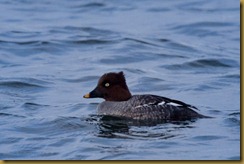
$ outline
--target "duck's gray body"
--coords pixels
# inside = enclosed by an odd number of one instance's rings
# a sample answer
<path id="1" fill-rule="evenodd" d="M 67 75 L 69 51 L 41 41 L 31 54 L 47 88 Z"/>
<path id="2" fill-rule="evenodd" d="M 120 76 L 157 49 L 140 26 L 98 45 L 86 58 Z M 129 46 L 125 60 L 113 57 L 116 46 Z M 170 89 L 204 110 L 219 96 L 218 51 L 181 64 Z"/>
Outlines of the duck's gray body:
<path id="1" fill-rule="evenodd" d="M 173 100 L 168 98 L 154 95 L 133 95 L 129 100 L 125 101 L 105 101 L 99 104 L 98 109 L 98 115 L 112 116 L 130 119 L 142 121 L 147 121 L 170 120 L 183 120 L 197 118 L 201 118 L 206 117 L 193 110 L 198 108 L 195 107 L 190 105 L 189 105 L 177 100 Z"/>

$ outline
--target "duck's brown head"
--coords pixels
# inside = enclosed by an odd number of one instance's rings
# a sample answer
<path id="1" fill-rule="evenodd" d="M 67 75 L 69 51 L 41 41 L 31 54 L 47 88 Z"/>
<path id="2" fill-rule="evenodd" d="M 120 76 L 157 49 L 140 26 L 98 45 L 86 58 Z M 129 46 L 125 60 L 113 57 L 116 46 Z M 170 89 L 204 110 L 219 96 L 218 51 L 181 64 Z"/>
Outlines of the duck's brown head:
<path id="1" fill-rule="evenodd" d="M 109 72 L 111 73 L 107 73 L 102 76 L 101 76 L 95 89 L 93 90 L 89 93 L 83 96 L 85 98 L 103 98 L 107 101 L 125 101 L 131 98 L 132 95 L 131 94 L 126 84 L 126 81 L 123 72 L 113 73 L 115 72 Z"/>

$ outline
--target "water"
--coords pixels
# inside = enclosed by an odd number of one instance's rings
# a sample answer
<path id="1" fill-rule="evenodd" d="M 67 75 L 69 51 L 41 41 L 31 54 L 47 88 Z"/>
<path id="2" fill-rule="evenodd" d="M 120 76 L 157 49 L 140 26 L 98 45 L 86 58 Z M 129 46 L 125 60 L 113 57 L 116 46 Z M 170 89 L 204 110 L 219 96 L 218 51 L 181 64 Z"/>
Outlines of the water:
<path id="1" fill-rule="evenodd" d="M 239 1 L 220 0 L 155 1 L 148 0 L 138 1 L 98 1 L 44 0 L 40 1 L 24 0 L 0 0 L 0 7 L 0 118 L 0 159 L 120 159 L 140 159 L 181 160 L 185 159 L 208 160 L 240 160 L 240 30 Z M 192 121 L 164 123 L 153 126 L 142 126 L 100 121 L 96 114 L 96 106 L 103 100 L 97 99 L 83 99 L 82 96 L 94 88 L 99 78 L 103 73 L 123 70 L 126 75 L 128 86 L 133 94 L 143 94 L 147 93 L 159 95 L 181 100 L 198 107 L 200 113 L 215 117 L 211 119 L 200 119 Z"/>

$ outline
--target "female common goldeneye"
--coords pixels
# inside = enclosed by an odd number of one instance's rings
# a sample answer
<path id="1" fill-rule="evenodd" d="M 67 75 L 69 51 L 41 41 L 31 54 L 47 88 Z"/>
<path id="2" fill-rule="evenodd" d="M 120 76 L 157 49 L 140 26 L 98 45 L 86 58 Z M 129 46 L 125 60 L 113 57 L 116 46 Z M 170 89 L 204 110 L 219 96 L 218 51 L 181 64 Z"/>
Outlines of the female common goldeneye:
<path id="1" fill-rule="evenodd" d="M 129 119 L 140 121 L 149 121 L 172 120 L 184 120 L 196 118 L 207 118 L 207 116 L 202 115 L 193 110 L 197 107 L 195 107 L 180 101 L 164 97 L 153 95 L 148 94 L 142 95 L 134 95 L 132 96 L 127 86 L 123 71 L 122 72 L 115 73 L 111 72 L 103 75 L 99 80 L 97 85 L 95 89 L 82 97 L 87 98 L 102 98 L 106 100 L 98 105 L 98 114 L 105 116 L 111 116 Z"/>

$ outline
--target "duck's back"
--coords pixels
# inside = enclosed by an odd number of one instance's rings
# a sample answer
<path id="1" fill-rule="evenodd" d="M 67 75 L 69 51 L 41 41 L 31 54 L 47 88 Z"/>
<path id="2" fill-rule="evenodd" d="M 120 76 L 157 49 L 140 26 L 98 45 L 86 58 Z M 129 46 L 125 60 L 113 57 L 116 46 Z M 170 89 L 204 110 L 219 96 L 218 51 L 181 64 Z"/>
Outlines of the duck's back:
<path id="1" fill-rule="evenodd" d="M 98 107 L 98 114 L 101 115 L 105 115 L 125 118 L 142 121 L 148 121 L 169 120 L 184 120 L 196 118 L 201 118 L 206 117 L 193 110 L 198 108 L 195 107 L 177 100 L 175 100 L 164 97 L 153 95 L 135 95 L 128 99 L 130 100 L 117 102 L 118 101 L 105 101 L 101 103 Z"/>

